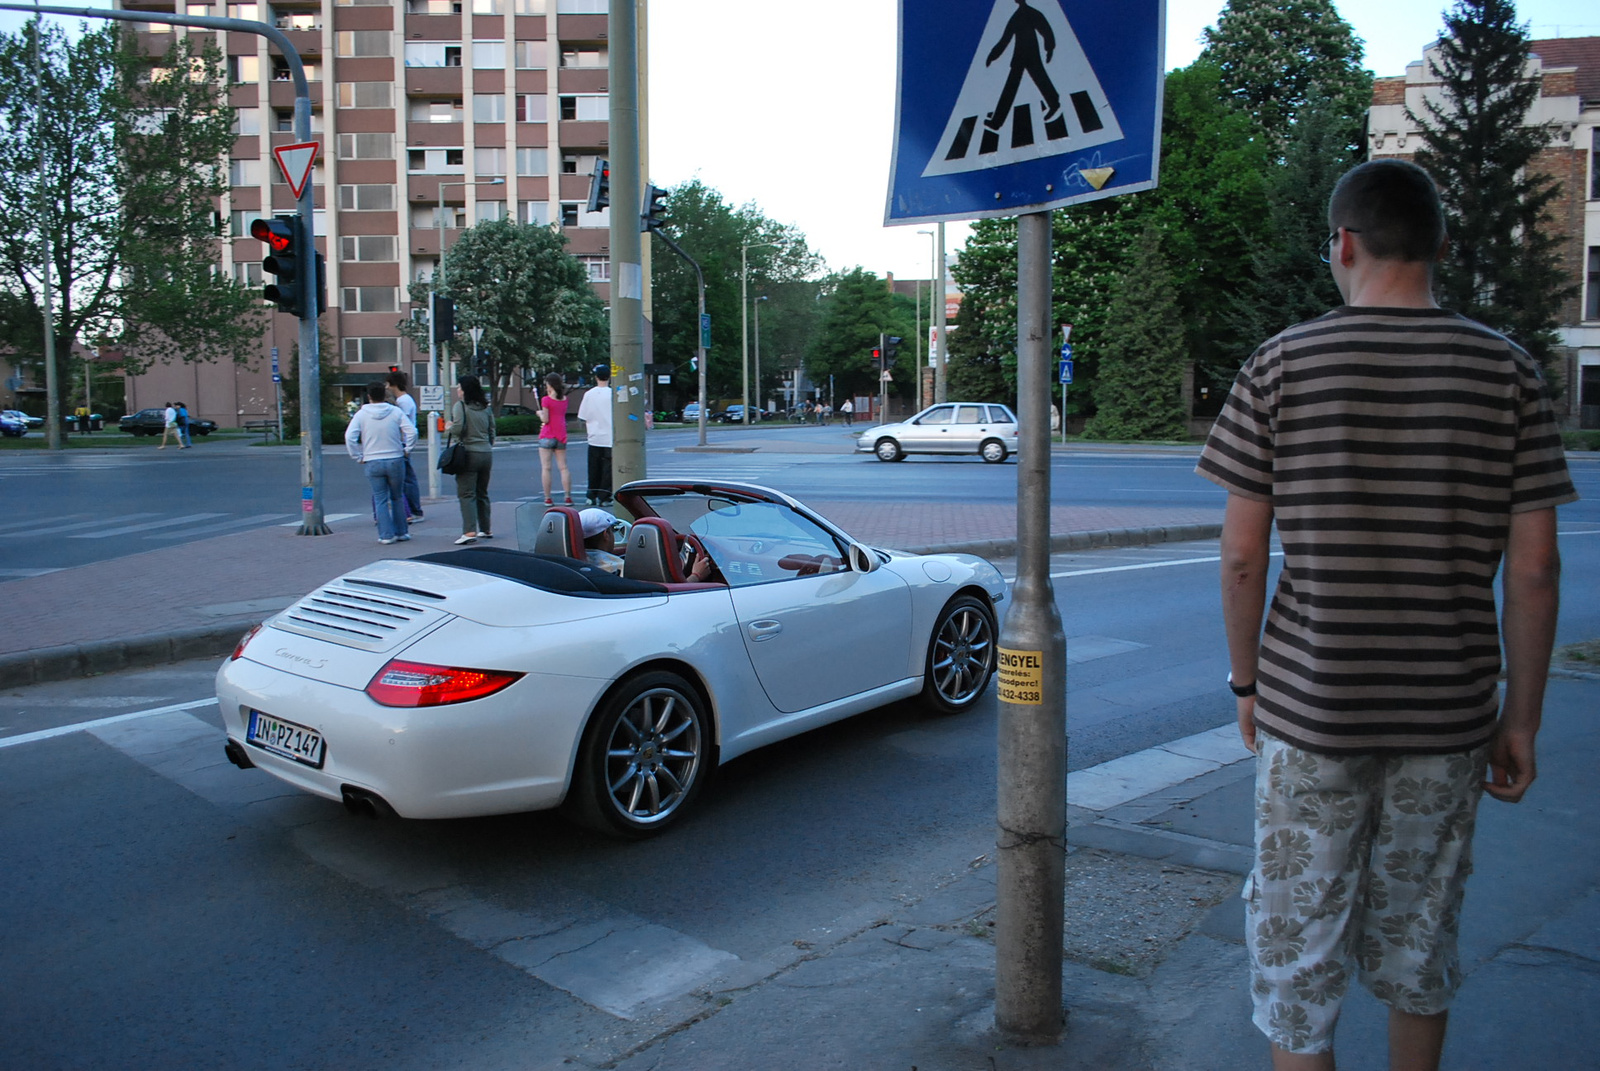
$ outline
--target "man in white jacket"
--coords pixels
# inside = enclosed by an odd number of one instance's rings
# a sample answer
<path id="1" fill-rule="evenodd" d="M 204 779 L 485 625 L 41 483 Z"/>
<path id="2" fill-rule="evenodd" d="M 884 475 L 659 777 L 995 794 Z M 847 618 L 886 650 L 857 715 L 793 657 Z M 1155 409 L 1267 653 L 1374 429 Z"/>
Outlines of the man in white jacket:
<path id="1" fill-rule="evenodd" d="M 404 483 L 407 456 L 417 437 L 415 425 L 404 417 L 400 409 L 388 402 L 385 382 L 377 381 L 367 387 L 368 402 L 355 414 L 346 430 L 345 441 L 350 456 L 361 463 L 372 487 L 374 511 L 377 518 L 381 545 L 409 540 Z"/>

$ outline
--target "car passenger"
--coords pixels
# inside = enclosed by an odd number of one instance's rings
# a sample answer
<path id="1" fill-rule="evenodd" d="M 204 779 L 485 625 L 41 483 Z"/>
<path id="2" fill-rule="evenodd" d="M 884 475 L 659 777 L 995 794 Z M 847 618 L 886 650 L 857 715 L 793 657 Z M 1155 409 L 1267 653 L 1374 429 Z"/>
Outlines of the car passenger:
<path id="1" fill-rule="evenodd" d="M 578 516 L 584 540 L 585 558 L 588 562 L 612 574 L 621 575 L 624 560 L 615 553 L 616 546 L 614 533 L 615 517 L 605 510 L 591 507 L 581 511 Z"/>

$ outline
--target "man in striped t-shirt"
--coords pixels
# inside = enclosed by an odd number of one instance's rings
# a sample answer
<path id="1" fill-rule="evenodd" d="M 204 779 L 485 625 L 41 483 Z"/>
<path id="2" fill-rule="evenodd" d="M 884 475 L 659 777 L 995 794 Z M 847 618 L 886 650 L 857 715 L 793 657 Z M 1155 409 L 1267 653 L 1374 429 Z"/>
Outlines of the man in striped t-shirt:
<path id="1" fill-rule="evenodd" d="M 1268 340 L 1244 365 L 1203 451 L 1197 471 L 1229 490 L 1222 541 L 1222 599 L 1240 731 L 1258 757 L 1255 866 L 1245 888 L 1255 1021 L 1269 1039 L 1278 1068 L 1333 1068 L 1332 1033 L 1352 969 L 1389 1007 L 1392 1066 L 1437 1068 L 1449 1003 L 1459 983 L 1455 934 L 1481 791 L 1516 803 L 1535 777 L 1535 745 L 1556 618 L 1559 565 L 1554 506 L 1576 499 L 1538 366 L 1520 347 L 1482 325 L 1436 306 L 1431 271 L 1447 241 L 1437 190 L 1425 171 L 1401 160 L 1363 163 L 1341 178 L 1330 203 L 1326 261 L 1347 304 Z M 1276 522 L 1285 561 L 1263 628 L 1270 534 Z M 1497 628 L 1493 582 L 1503 557 L 1506 689 L 1498 694 L 1502 630 Z"/>

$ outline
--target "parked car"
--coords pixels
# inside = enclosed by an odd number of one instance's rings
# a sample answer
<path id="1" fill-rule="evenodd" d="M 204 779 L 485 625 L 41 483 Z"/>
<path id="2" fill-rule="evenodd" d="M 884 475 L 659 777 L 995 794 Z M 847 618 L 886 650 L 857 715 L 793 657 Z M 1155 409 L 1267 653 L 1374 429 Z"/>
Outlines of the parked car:
<path id="1" fill-rule="evenodd" d="M 585 562 L 576 511 L 554 507 L 543 518 L 562 555 L 475 547 L 370 563 L 324 585 L 248 634 L 218 670 L 216 682 L 229 759 L 356 810 L 418 818 L 443 818 L 557 808 L 581 823 L 626 838 L 655 833 L 685 812 L 719 762 L 888 702 L 917 697 L 936 714 L 971 710 L 986 689 L 996 663 L 996 605 L 1008 596 L 1004 578 L 989 562 L 968 554 L 913 555 L 868 547 L 786 494 L 746 483 L 699 479 L 635 481 L 616 491 L 617 503 L 634 517 L 618 577 Z M 716 567 L 705 582 L 685 582 L 702 554 Z"/>
<path id="2" fill-rule="evenodd" d="M 519 416 L 537 416 L 537 410 L 530 407 L 518 404 L 508 404 L 501 407 L 498 415 L 502 417 Z"/>
<path id="3" fill-rule="evenodd" d="M 26 435 L 28 428 L 26 421 L 14 416 L 12 411 L 0 411 L 0 435 L 12 438 L 20 438 Z"/>
<path id="4" fill-rule="evenodd" d="M 18 410 L 13 409 L 0 411 L 0 414 L 20 422 L 28 429 L 38 429 L 45 423 L 42 417 L 32 416 Z"/>
<path id="5" fill-rule="evenodd" d="M 1007 406 L 993 403 L 960 403 L 935 404 L 903 422 L 876 426 L 863 431 L 858 438 L 856 452 L 873 453 L 882 461 L 893 462 L 913 453 L 942 454 L 979 454 L 986 462 L 999 463 L 1018 450 L 1018 431 L 1016 416 Z"/>
<path id="6" fill-rule="evenodd" d="M 137 436 L 161 435 L 165 425 L 164 407 L 144 409 L 123 417 L 119 423 L 119 429 Z M 189 420 L 189 429 L 192 435 L 208 435 L 219 426 L 213 421 L 200 419 L 191 416 Z"/>
<path id="7" fill-rule="evenodd" d="M 744 407 L 742 403 L 733 403 L 726 410 L 712 414 L 709 419 L 717 423 L 743 423 L 744 419 L 743 415 Z M 758 407 L 751 406 L 751 422 L 758 422 L 767 418 L 770 414 Z"/>
<path id="8" fill-rule="evenodd" d="M 698 423 L 700 408 L 698 402 L 690 402 L 685 405 L 682 411 L 681 417 L 681 421 L 685 423 Z M 715 420 L 715 413 L 708 415 L 708 420 Z"/>

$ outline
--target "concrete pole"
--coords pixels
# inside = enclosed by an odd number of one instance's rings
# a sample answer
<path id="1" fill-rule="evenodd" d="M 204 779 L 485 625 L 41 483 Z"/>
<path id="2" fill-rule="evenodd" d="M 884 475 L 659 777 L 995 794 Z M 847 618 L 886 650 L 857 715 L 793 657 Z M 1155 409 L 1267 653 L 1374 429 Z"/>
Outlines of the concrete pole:
<path id="1" fill-rule="evenodd" d="M 320 396 L 320 340 L 318 326 L 318 299 L 320 288 L 314 232 L 314 182 L 308 174 L 297 203 L 303 250 L 299 281 L 301 290 L 298 336 L 300 355 L 300 387 L 302 483 L 302 522 L 296 534 L 307 536 L 332 534 L 325 522 L 322 499 L 322 441 Z M 297 78 L 293 126 L 296 139 L 302 143 L 311 141 L 310 121 L 311 107 L 308 88 Z M 296 55 L 291 69 L 299 69 Z"/>
<path id="2" fill-rule="evenodd" d="M 1057 1040 L 1063 1027 L 1062 990 L 1066 780 L 1065 639 L 1049 576 L 1050 426 L 1051 221 L 1049 212 L 1033 212 L 1018 217 L 1018 411 L 1020 426 L 1018 461 L 1018 577 L 999 641 L 998 801 L 997 818 L 996 1025 L 1003 1033 L 1039 1044 Z"/>
<path id="3" fill-rule="evenodd" d="M 41 247 L 41 264 L 43 336 L 42 340 L 47 399 L 45 430 L 48 450 L 60 450 L 63 445 L 59 390 L 55 354 L 55 327 L 53 307 L 52 256 L 49 229 L 50 218 L 49 199 L 43 130 L 43 106 L 41 45 L 43 26 L 42 15 L 34 18 L 33 62 L 35 83 L 35 112 L 34 133 L 39 148 L 39 228 Z"/>
<path id="4" fill-rule="evenodd" d="M 741 285 L 741 398 L 743 403 L 742 418 L 748 423 L 749 401 L 749 336 L 747 282 L 748 272 L 747 257 L 748 245 L 741 245 L 741 271 L 740 275 Z"/>
<path id="5" fill-rule="evenodd" d="M 945 224 L 941 221 L 936 224 L 936 247 L 933 321 L 936 329 L 937 351 L 935 362 L 935 403 L 943 403 L 948 400 L 947 375 L 945 260 Z"/>
<path id="6" fill-rule="evenodd" d="M 617 486 L 646 477 L 643 345 L 644 338 L 641 221 L 643 210 L 640 148 L 638 57 L 638 15 L 635 3 L 623 2 L 610 4 L 608 35 L 610 104 L 609 129 L 611 180 L 610 248 L 613 265 L 610 315 L 614 431 L 613 463 Z"/>

